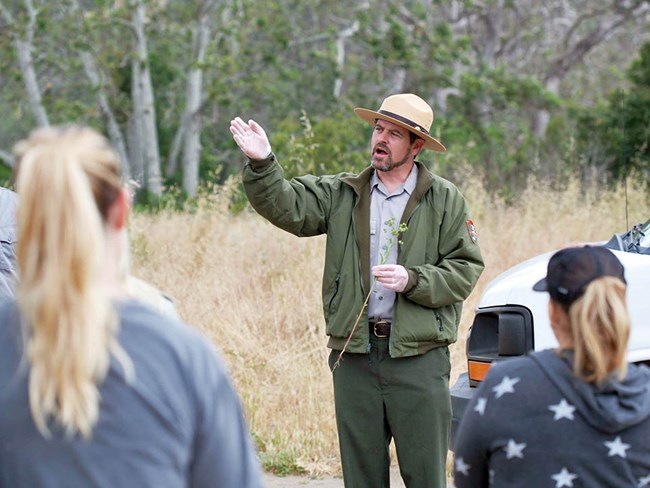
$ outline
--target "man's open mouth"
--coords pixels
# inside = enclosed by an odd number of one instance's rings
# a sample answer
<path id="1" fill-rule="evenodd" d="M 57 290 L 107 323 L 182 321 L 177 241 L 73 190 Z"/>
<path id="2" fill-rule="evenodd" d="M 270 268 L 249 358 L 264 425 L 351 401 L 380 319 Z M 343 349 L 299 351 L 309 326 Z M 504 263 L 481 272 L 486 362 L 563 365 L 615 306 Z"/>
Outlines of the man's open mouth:
<path id="1" fill-rule="evenodd" d="M 373 151 L 373 155 L 378 156 L 385 156 L 389 154 L 388 150 L 384 147 L 380 146 L 375 146 L 374 150 Z"/>

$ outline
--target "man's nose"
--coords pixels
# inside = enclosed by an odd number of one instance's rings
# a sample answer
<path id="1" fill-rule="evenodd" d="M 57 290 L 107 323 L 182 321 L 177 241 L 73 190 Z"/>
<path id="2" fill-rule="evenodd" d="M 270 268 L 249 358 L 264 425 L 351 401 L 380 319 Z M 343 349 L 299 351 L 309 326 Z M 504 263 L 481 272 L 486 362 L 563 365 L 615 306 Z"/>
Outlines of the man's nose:
<path id="1" fill-rule="evenodd" d="M 380 143 L 387 144 L 388 140 L 387 136 L 385 132 L 380 132 L 379 134 L 378 132 L 376 139 L 376 143 Z"/>

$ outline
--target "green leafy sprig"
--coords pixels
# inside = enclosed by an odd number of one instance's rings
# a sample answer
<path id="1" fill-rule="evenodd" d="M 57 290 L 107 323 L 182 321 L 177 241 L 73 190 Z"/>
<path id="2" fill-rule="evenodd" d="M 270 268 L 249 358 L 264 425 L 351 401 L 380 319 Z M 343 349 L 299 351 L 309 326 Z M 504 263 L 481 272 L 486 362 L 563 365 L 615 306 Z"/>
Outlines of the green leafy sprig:
<path id="1" fill-rule="evenodd" d="M 383 248 L 380 257 L 380 264 L 385 264 L 393 247 L 398 244 L 400 245 L 404 242 L 400 241 L 400 237 L 408 228 L 406 223 L 400 223 L 399 226 L 395 227 L 395 217 L 392 217 L 384 222 L 386 230 L 390 232 L 391 236 Z M 373 279 L 371 287 L 365 299 L 361 309 L 357 316 L 351 332 L 347 339 L 345 344 L 332 368 L 332 372 L 338 367 L 355 331 L 360 320 L 367 307 L 371 295 L 374 291 L 377 280 L 376 275 Z"/>

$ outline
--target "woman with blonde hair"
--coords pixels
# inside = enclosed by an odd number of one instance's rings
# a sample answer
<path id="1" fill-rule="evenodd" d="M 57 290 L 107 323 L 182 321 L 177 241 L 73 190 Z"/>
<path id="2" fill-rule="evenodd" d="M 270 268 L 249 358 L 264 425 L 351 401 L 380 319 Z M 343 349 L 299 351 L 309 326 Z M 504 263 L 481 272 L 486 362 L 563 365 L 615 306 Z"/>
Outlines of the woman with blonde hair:
<path id="1" fill-rule="evenodd" d="M 626 284 L 623 266 L 613 253 L 604 247 L 585 246 L 564 249 L 554 254 L 548 263 L 547 276 L 534 286 L 534 290 L 548 292 L 550 322 L 558 342 L 558 349 L 531 353 L 525 357 L 507 360 L 495 364 L 467 408 L 459 429 L 455 449 L 455 483 L 458 488 L 497 487 L 650 487 L 650 368 L 626 363 L 626 352 L 630 329 L 630 319 L 626 303 Z"/>
<path id="2" fill-rule="evenodd" d="M 20 278 L 15 299 L 0 308 L 0 486 L 15 487 L 81 486 L 256 487 L 262 484 L 259 466 L 236 395 L 220 359 L 206 340 L 195 330 L 129 298 L 125 293 L 125 277 L 122 267 L 127 249 L 125 235 L 130 198 L 120 178 L 119 162 L 105 139 L 91 128 L 71 127 L 38 129 L 16 146 L 16 185 L 19 198 L 17 256 Z"/>

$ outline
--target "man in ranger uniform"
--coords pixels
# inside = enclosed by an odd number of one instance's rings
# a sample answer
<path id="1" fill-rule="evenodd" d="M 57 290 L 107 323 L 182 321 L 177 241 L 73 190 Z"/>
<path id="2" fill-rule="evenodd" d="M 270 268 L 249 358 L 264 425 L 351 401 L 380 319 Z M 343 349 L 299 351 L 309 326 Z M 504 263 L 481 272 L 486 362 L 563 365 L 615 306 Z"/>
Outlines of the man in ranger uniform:
<path id="1" fill-rule="evenodd" d="M 323 279 L 323 303 L 334 388 L 338 432 L 345 487 L 389 487 L 389 444 L 394 438 L 402 477 L 408 488 L 446 487 L 445 467 L 451 416 L 449 389 L 450 360 L 448 346 L 456 340 L 463 300 L 470 294 L 483 268 L 476 232 L 463 197 L 453 184 L 433 174 L 414 158 L 423 148 L 443 152 L 446 148 L 430 134 L 434 110 L 423 100 L 414 94 L 398 94 L 386 98 L 378 111 L 356 108 L 355 113 L 372 126 L 370 166 L 357 175 L 303 176 L 286 181 L 264 131 L 255 121 L 232 120 L 230 129 L 235 140 L 249 160 L 243 171 L 244 188 L 255 210 L 278 227 L 301 237 L 328 234 Z M 369 293 L 368 308 L 363 306 Z"/>

